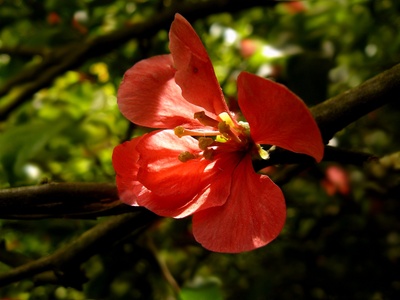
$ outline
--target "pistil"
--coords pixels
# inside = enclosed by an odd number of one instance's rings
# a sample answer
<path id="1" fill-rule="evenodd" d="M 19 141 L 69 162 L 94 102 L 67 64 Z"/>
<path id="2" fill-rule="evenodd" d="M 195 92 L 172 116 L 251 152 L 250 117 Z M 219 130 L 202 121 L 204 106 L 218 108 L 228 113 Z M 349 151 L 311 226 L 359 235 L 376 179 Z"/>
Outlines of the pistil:
<path id="1" fill-rule="evenodd" d="M 234 141 L 238 143 L 242 143 L 241 139 L 232 131 L 230 125 L 225 121 L 223 121 L 219 123 L 218 126 L 219 131 L 222 135 L 223 136 L 228 139 L 232 139 Z"/>

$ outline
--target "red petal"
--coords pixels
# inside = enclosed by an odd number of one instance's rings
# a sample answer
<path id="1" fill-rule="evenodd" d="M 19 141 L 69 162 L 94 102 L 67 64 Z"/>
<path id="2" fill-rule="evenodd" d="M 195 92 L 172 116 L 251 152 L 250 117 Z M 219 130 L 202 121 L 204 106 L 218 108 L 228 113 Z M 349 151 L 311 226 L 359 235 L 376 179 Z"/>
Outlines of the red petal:
<path id="1" fill-rule="evenodd" d="M 214 72 L 213 66 L 207 53 L 199 37 L 186 19 L 180 15 L 176 14 L 169 33 L 170 45 L 170 50 L 173 57 L 174 63 L 177 70 L 175 77 L 176 83 L 181 87 L 183 97 L 193 104 L 203 107 L 207 111 L 217 114 L 228 111 L 228 109 L 222 92 Z"/>
<path id="2" fill-rule="evenodd" d="M 196 240 L 209 250 L 217 252 L 231 253 L 235 253 L 252 250 L 265 245 L 275 239 L 282 229 L 285 221 L 286 215 L 285 204 L 283 195 L 279 187 L 274 184 L 267 176 L 258 174 L 253 171 L 250 156 L 246 156 L 234 170 L 230 195 L 224 205 L 219 207 L 214 207 L 198 212 L 193 215 L 193 232 Z"/>
<path id="3" fill-rule="evenodd" d="M 146 136 L 137 147 L 137 151 L 140 153 L 138 179 L 147 188 L 149 192 L 138 196 L 138 204 L 160 215 L 174 217 L 183 217 L 191 214 L 196 211 L 225 203 L 230 191 L 231 174 L 238 160 L 237 153 L 229 153 L 215 157 L 213 162 L 200 157 L 182 163 L 177 157 L 184 151 L 188 151 L 196 155 L 199 154 L 198 141 L 191 137 L 178 138 L 172 131 L 164 130 Z"/>
<path id="4" fill-rule="evenodd" d="M 139 193 L 143 186 L 137 181 L 137 177 L 138 167 L 137 163 L 139 155 L 135 148 L 138 143 L 142 137 L 138 137 L 117 146 L 114 149 L 112 157 L 113 166 L 115 170 L 116 174 L 116 181 L 117 187 L 121 201 L 130 205 L 137 205 L 137 199 L 136 195 Z"/>
<path id="5" fill-rule="evenodd" d="M 275 145 L 288 150 L 309 155 L 320 161 L 323 156 L 324 146 L 319 129 L 309 110 L 302 100 L 282 85 L 246 72 L 242 72 L 238 78 L 238 95 L 239 105 L 250 126 L 251 135 L 256 143 Z"/>
<path id="6" fill-rule="evenodd" d="M 125 73 L 123 80 L 118 91 L 118 103 L 120 110 L 125 117 L 134 123 L 143 126 L 155 128 L 173 128 L 180 125 L 191 125 L 191 127 L 198 127 L 202 125 L 198 121 L 194 119 L 194 113 L 204 110 L 188 102 L 182 97 L 180 88 L 175 82 L 174 76 L 176 71 L 173 66 L 172 57 L 169 55 L 162 55 L 143 60 L 137 63 Z"/>

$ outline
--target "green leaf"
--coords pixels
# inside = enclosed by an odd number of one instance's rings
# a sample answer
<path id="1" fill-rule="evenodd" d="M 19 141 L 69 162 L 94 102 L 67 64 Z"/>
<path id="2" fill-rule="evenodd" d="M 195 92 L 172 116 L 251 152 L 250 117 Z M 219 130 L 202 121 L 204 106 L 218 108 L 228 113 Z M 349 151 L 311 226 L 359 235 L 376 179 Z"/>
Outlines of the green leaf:
<path id="1" fill-rule="evenodd" d="M 71 126 L 71 119 L 66 118 L 62 120 L 46 123 L 39 121 L 35 121 L 8 129 L 7 131 L 0 134 L 0 162 L 7 177 L 11 185 L 15 184 L 23 175 L 23 166 L 38 154 L 52 137 L 58 134 L 64 129 Z"/>
<path id="2" fill-rule="evenodd" d="M 182 300 L 207 300 L 211 299 L 216 300 L 223 300 L 223 297 L 219 281 L 215 278 L 199 278 L 190 284 L 185 287 L 183 287 L 180 293 L 179 298 Z"/>

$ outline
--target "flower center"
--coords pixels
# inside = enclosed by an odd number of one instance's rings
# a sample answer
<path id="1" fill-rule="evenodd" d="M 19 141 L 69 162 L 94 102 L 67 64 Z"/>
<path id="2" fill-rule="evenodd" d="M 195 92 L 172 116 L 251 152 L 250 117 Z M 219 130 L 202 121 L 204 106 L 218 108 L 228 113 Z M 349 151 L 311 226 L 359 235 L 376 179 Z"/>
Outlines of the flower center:
<path id="1" fill-rule="evenodd" d="M 226 112 L 220 113 L 217 120 L 216 120 L 206 115 L 204 111 L 194 113 L 194 118 L 206 127 L 199 129 L 188 129 L 182 126 L 178 126 L 174 130 L 175 135 L 179 137 L 188 136 L 197 137 L 199 148 L 199 153 L 191 153 L 187 151 L 181 153 L 178 158 L 180 161 L 184 162 L 201 156 L 209 160 L 213 160 L 215 153 L 220 147 L 220 146 L 229 142 L 234 143 L 239 148 L 246 149 L 251 141 L 249 125 L 245 122 L 234 122 L 231 116 Z"/>

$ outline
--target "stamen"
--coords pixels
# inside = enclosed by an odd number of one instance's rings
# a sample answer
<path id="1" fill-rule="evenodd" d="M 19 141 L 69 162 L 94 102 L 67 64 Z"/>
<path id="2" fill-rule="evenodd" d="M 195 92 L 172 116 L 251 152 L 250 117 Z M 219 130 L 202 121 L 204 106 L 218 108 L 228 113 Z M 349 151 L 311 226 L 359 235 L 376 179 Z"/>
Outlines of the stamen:
<path id="1" fill-rule="evenodd" d="M 198 140 L 199 144 L 199 148 L 202 150 L 205 150 L 214 143 L 214 140 L 212 138 L 206 137 L 200 137 Z"/>
<path id="2" fill-rule="evenodd" d="M 213 160 L 214 156 L 214 149 L 210 148 L 208 148 L 204 150 L 203 153 L 203 157 L 207 159 L 208 160 Z"/>
<path id="3" fill-rule="evenodd" d="M 199 130 L 199 131 L 187 129 L 182 126 L 178 126 L 174 128 L 174 134 L 180 138 L 184 136 L 216 136 L 220 134 L 220 132 L 218 131 L 214 131 L 210 130 L 210 131 L 205 130 L 203 131 Z"/>
<path id="4" fill-rule="evenodd" d="M 259 156 L 264 160 L 268 160 L 270 156 L 269 153 L 269 151 L 265 150 L 259 145 L 257 145 L 257 148 Z"/>
<path id="5" fill-rule="evenodd" d="M 270 157 L 270 153 L 276 149 L 276 147 L 275 145 L 271 146 L 268 150 L 264 150 L 261 145 L 257 144 L 257 150 L 260 157 L 264 160 L 268 160 Z"/>
<path id="6" fill-rule="evenodd" d="M 182 162 L 186 162 L 192 159 L 193 159 L 197 157 L 193 154 L 187 151 L 185 151 L 180 154 L 179 153 L 178 159 Z"/>
<path id="7" fill-rule="evenodd" d="M 194 118 L 199 120 L 199 122 L 206 126 L 217 127 L 219 122 L 206 115 L 204 111 L 201 111 L 199 112 L 194 113 Z"/>
<path id="8" fill-rule="evenodd" d="M 178 127 L 174 128 L 174 134 L 180 138 L 185 135 L 186 135 L 185 132 L 186 131 L 184 127 L 180 126 L 176 126 Z"/>
<path id="9" fill-rule="evenodd" d="M 239 121 L 239 123 L 242 133 L 248 136 L 250 136 L 250 127 L 248 122 Z"/>

